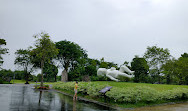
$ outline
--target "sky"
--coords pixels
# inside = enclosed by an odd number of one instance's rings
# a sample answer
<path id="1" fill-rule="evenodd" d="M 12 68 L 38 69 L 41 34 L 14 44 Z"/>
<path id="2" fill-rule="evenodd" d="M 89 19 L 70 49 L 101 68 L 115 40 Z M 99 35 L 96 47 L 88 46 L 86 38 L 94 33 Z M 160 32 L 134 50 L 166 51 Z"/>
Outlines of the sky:
<path id="1" fill-rule="evenodd" d="M 9 50 L 9 54 L 3 56 L 4 62 L 2 68 L 14 70 L 19 68 L 14 65 L 15 55 L 15 51 L 19 49 L 24 49 L 34 45 L 35 40 L 33 35 L 44 31 L 48 33 L 53 41 L 57 42 L 65 39 L 76 43 L 86 50 L 89 58 L 98 59 L 104 58 L 105 61 L 117 63 L 119 65 L 123 64 L 126 61 L 131 62 L 135 55 L 142 57 L 145 52 L 147 47 L 156 45 L 161 48 L 168 48 L 172 57 L 179 58 L 184 52 L 188 52 L 188 0 L 0 0 L 0 37 L 6 40 L 7 44 L 6 46 Z"/>

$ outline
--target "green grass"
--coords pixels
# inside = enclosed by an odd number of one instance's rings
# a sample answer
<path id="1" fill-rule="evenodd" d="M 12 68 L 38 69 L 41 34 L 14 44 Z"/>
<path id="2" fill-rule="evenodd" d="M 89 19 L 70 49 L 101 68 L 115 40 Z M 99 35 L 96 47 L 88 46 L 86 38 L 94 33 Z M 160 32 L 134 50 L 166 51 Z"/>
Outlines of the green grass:
<path id="1" fill-rule="evenodd" d="M 23 80 L 11 80 L 10 83 L 11 83 L 14 84 L 12 83 L 17 84 L 23 84 L 27 81 Z"/>
<path id="2" fill-rule="evenodd" d="M 11 80 L 10 83 L 11 83 L 14 84 L 12 83 L 17 84 L 25 84 L 26 81 L 24 80 Z M 44 84 L 53 84 L 57 82 L 55 82 L 44 82 Z M 28 82 L 31 84 L 36 84 L 36 82 L 30 81 Z M 40 82 L 37 82 L 37 84 L 40 84 Z"/>
<path id="3" fill-rule="evenodd" d="M 122 82 L 107 81 L 97 81 L 92 83 L 102 84 L 100 85 L 106 85 L 104 84 L 114 87 L 123 88 L 127 88 L 139 86 L 145 86 L 155 89 L 159 91 L 172 90 L 174 88 L 180 87 L 183 88 L 188 88 L 188 85 L 174 85 L 160 84 L 156 84 L 142 83 L 136 83 Z"/>
<path id="4" fill-rule="evenodd" d="M 140 86 L 146 86 L 152 88 L 153 88 L 159 91 L 170 90 L 174 88 L 180 87 L 183 88 L 188 88 L 188 85 L 173 85 L 161 84 L 157 84 L 141 83 L 136 83 L 122 82 L 106 81 L 95 81 L 90 83 L 94 83 L 102 85 L 106 85 L 114 87 L 122 88 L 126 88 Z M 13 83 L 13 81 L 14 81 L 14 85 L 15 84 L 24 84 L 25 82 L 25 80 L 16 80 L 11 80 L 10 84 L 11 83 Z M 53 85 L 61 83 L 62 82 L 43 82 L 46 84 L 51 84 Z M 30 81 L 28 82 L 31 84 L 36 84 L 36 82 Z M 87 83 L 85 82 L 78 82 L 81 83 Z M 37 82 L 37 84 L 40 84 L 40 82 Z"/>

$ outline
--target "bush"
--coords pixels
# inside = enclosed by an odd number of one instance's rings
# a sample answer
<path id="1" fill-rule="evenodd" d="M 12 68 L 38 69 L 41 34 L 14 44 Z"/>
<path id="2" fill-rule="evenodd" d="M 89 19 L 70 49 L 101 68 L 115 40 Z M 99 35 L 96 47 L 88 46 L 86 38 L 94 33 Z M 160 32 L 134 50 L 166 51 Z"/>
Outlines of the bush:
<path id="1" fill-rule="evenodd" d="M 137 86 L 125 87 L 121 87 L 113 86 L 106 94 L 107 98 L 111 99 L 109 100 L 118 103 L 132 103 L 132 104 L 140 102 L 146 103 L 150 103 L 160 101 L 167 101 L 180 100 L 184 100 L 188 99 L 188 89 L 179 87 L 180 88 L 173 88 L 169 90 L 164 90 L 160 91 L 154 88 L 146 86 L 142 85 L 144 86 Z M 78 93 L 84 95 L 88 95 L 95 98 L 95 97 L 99 97 L 103 98 L 99 92 L 99 91 L 107 86 L 110 86 L 107 84 L 100 84 L 96 82 L 79 82 L 78 87 Z M 58 83 L 53 85 L 54 88 L 60 90 L 65 90 L 74 93 L 74 86 L 75 82 L 69 82 L 65 83 L 59 82 Z M 161 87 L 163 87 L 162 85 Z"/>
<path id="2" fill-rule="evenodd" d="M 112 88 L 111 91 L 107 92 L 107 94 L 105 94 L 115 102 L 120 102 L 133 103 L 142 102 L 140 101 L 145 102 L 152 102 L 156 101 L 159 94 L 157 91 L 148 87 L 142 86 L 143 87 L 139 86 L 138 87 L 128 88 L 125 89 L 121 88 Z"/>
<path id="3" fill-rule="evenodd" d="M 131 78 L 123 76 L 118 76 L 118 78 L 120 81 L 124 81 L 128 82 L 131 81 Z"/>
<path id="4" fill-rule="evenodd" d="M 184 88 L 174 88 L 174 89 L 166 91 L 163 91 L 161 94 L 161 98 L 160 96 L 161 100 L 181 100 L 188 99 L 188 89 Z"/>
<path id="5" fill-rule="evenodd" d="M 0 84 L 3 84 L 3 81 L 1 77 L 0 78 Z"/>

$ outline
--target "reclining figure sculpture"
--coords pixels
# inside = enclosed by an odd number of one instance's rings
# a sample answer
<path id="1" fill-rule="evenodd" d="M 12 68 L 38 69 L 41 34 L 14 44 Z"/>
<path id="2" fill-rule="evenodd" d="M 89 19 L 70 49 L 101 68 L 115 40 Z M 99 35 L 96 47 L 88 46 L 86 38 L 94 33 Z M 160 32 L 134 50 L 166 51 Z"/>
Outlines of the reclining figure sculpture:
<path id="1" fill-rule="evenodd" d="M 103 68 L 99 68 L 97 71 L 97 75 L 99 76 L 103 76 L 107 75 L 105 76 L 112 80 L 117 81 L 117 82 L 121 80 L 116 79 L 119 77 L 117 76 L 122 76 L 130 78 L 134 77 L 133 73 L 134 75 L 134 71 L 132 71 L 127 67 L 124 65 L 122 65 L 119 70 L 120 71 L 116 70 L 116 68 L 115 67 L 111 67 L 110 69 Z M 130 73 L 128 74 L 132 74 L 130 75 L 126 74 L 125 72 Z"/>

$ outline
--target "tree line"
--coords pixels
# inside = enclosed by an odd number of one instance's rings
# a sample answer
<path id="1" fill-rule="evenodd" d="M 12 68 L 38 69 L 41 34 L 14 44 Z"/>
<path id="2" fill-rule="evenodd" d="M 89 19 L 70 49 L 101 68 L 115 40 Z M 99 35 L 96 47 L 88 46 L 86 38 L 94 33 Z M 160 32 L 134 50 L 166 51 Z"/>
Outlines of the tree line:
<path id="1" fill-rule="evenodd" d="M 16 65 L 22 70 L 20 71 L 13 71 L 7 70 L 1 69 L 0 74 L 0 81 L 8 81 L 9 78 L 21 79 L 25 79 L 27 85 L 31 80 L 36 81 L 41 81 L 41 86 L 43 86 L 43 81 L 55 81 L 60 80 L 65 82 L 68 81 L 99 81 L 110 80 L 106 77 L 97 77 L 97 68 L 109 68 L 114 67 L 119 70 L 118 64 L 112 62 L 108 62 L 101 58 L 100 60 L 89 58 L 86 51 L 76 43 L 70 41 L 64 40 L 57 42 L 53 42 L 50 38 L 49 34 L 44 32 L 40 33 L 33 36 L 36 40 L 34 46 L 30 46 L 26 49 L 18 49 L 15 53 L 16 57 L 14 63 Z M 188 54 L 186 53 L 182 54 L 178 59 L 176 59 L 170 55 L 170 51 L 167 49 L 161 48 L 157 46 L 148 46 L 145 53 L 143 57 L 135 56 L 130 63 L 126 61 L 122 64 L 128 66 L 130 69 L 135 71 L 134 75 L 136 76 L 132 79 L 121 77 L 120 80 L 123 81 L 138 82 L 147 83 L 170 84 L 188 84 Z M 6 45 L 6 41 L 4 39 L 0 39 L 0 65 L 2 65 L 4 61 L 3 60 L 2 55 L 8 53 L 8 49 L 1 47 Z M 41 73 L 36 76 L 30 74 L 37 69 L 41 69 Z M 57 76 L 58 68 L 62 68 L 63 70 L 61 76 Z"/>

